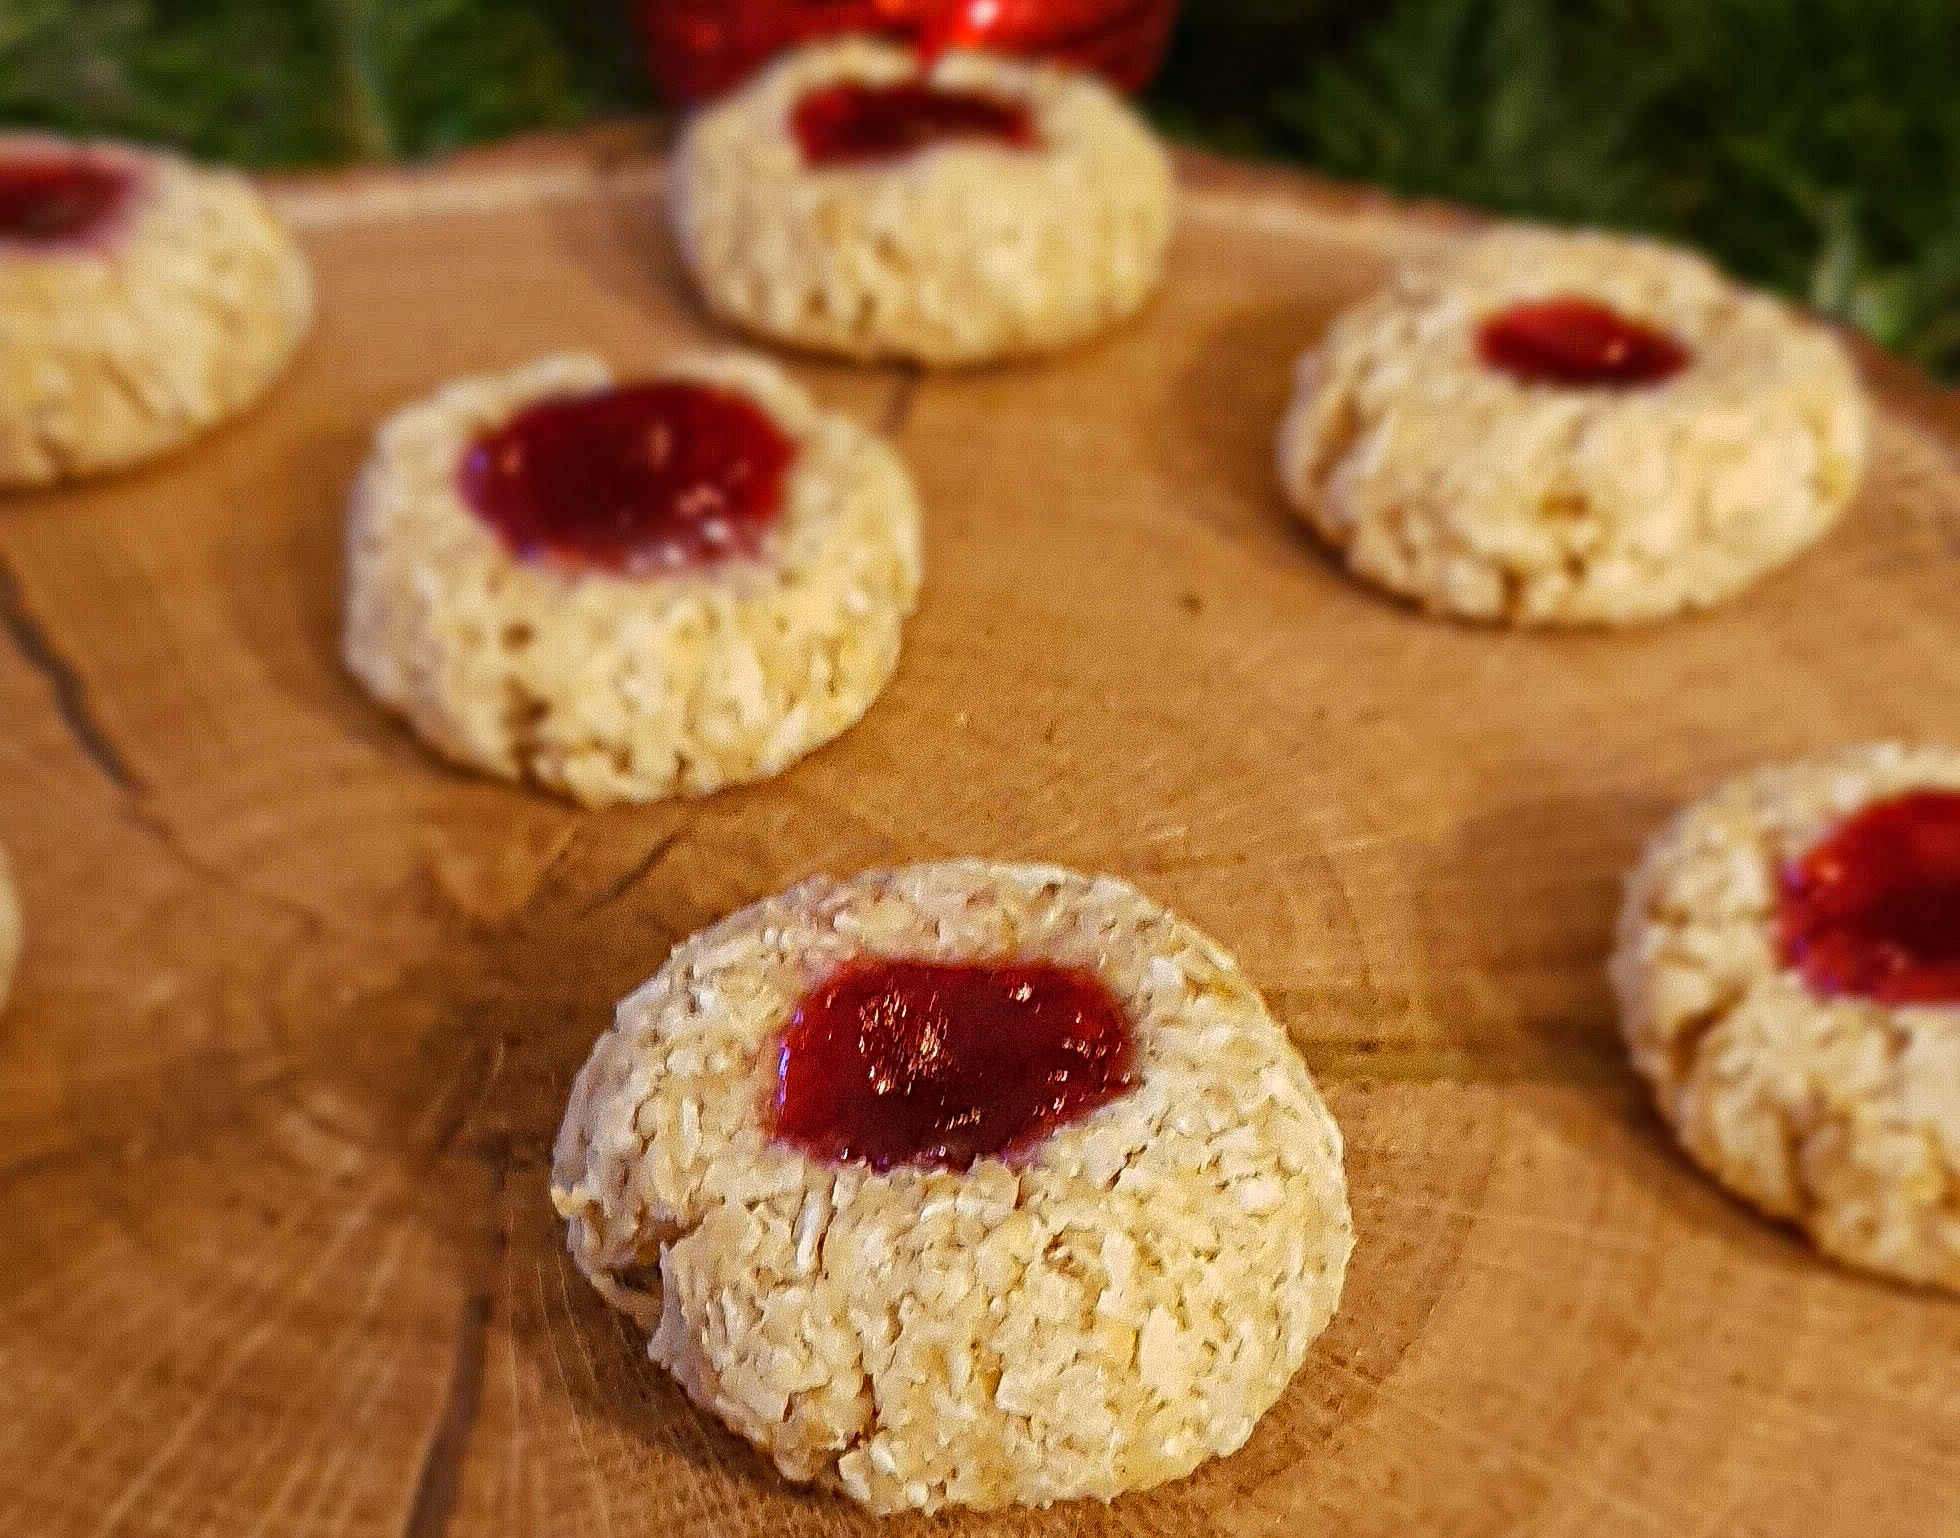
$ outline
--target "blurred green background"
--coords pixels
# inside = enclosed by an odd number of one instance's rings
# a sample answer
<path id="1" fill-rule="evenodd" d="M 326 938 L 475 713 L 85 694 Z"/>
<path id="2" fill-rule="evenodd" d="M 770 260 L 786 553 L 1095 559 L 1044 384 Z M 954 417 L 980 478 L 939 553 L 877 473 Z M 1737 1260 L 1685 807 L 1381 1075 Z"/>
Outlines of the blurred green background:
<path id="1" fill-rule="evenodd" d="M 1960 378 L 1960 3 L 1949 0 L 1412 0 L 1370 5 L 1318 0 L 1189 0 L 1170 62 L 1147 104 L 1172 133 L 1237 153 L 1295 160 L 1331 174 L 1510 212 L 1654 231 L 1702 246 L 1732 269 L 1854 323 L 1885 345 L 1947 379 Z M 318 165 L 360 158 L 423 155 L 525 128 L 571 124 L 652 106 L 621 7 L 610 0 L 0 0 L 0 120 L 138 137 L 256 166 Z"/>

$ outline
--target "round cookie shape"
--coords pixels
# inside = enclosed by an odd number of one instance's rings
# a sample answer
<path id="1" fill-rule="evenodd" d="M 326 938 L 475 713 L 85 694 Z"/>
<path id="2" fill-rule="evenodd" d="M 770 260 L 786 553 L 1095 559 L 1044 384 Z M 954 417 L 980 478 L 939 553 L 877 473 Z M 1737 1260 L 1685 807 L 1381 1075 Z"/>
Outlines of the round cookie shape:
<path id="1" fill-rule="evenodd" d="M 766 360 L 727 355 L 677 358 L 651 378 L 620 385 L 601 359 L 561 354 L 505 373 L 455 382 L 387 420 L 352 496 L 343 656 L 371 693 L 453 761 L 502 777 L 527 780 L 591 805 L 698 793 L 769 776 L 854 725 L 889 680 L 921 582 L 921 517 L 909 475 L 888 445 L 844 417 L 821 409 Z M 618 406 L 649 395 L 686 408 L 658 418 L 639 446 L 681 472 L 634 477 L 619 465 L 576 463 L 581 452 L 604 460 L 642 418 L 607 419 Z M 599 541 L 584 507 L 559 516 L 537 501 L 555 491 L 590 501 L 601 522 L 623 520 L 647 540 Z M 771 497 L 739 519 L 730 510 L 744 476 L 771 481 Z M 694 441 L 733 429 L 744 433 L 729 446 Z M 568 416 L 586 419 L 567 439 L 552 438 Z M 553 431 L 512 436 L 527 419 Z M 516 511 L 484 497 L 508 494 Z"/>
<path id="2" fill-rule="evenodd" d="M 1168 157 L 1138 115 L 1094 76 L 977 53 L 949 53 L 925 67 L 911 50 L 859 38 L 810 46 L 788 56 L 689 124 L 674 158 L 670 201 L 679 247 L 710 308 L 723 318 L 777 341 L 860 359 L 899 359 L 946 367 L 1056 349 L 1104 329 L 1140 309 L 1159 279 L 1172 223 L 1174 188 Z M 949 101 L 935 128 L 891 104 Z M 854 153 L 812 160 L 819 128 Z"/>
<path id="3" fill-rule="evenodd" d="M 1960 903 L 1960 750 L 1878 744 L 1740 776 L 1685 810 L 1653 842 L 1628 882 L 1610 969 L 1632 1058 L 1686 1150 L 1725 1185 L 1773 1216 L 1795 1222 L 1830 1256 L 1902 1280 L 1960 1290 L 1960 972 L 1952 968 L 1955 936 L 1927 923 Z"/>
<path id="4" fill-rule="evenodd" d="M 1698 256 L 1656 244 L 1596 234 L 1512 227 L 1400 270 L 1383 290 L 1342 315 L 1297 365 L 1294 396 L 1278 436 L 1278 471 L 1288 501 L 1357 574 L 1440 615 L 1523 624 L 1624 624 L 1714 604 L 1791 559 L 1825 533 L 1849 505 L 1864 475 L 1868 414 L 1854 365 L 1837 339 L 1772 298 L 1736 287 Z"/>
<path id="5" fill-rule="evenodd" d="M 10 996 L 15 972 L 23 945 L 23 918 L 10 864 L 4 849 L 0 849 L 0 1007 L 4 1007 Z"/>
<path id="6" fill-rule="evenodd" d="M 650 1332 L 649 1352 L 701 1404 L 771 1456 L 786 1477 L 831 1485 L 879 1512 L 1104 1498 L 1177 1478 L 1241 1446 L 1334 1312 L 1352 1239 L 1339 1135 L 1295 1050 L 1230 957 L 1212 941 L 1119 881 L 1047 867 L 957 861 L 812 881 L 743 911 L 681 944 L 654 978 L 624 1001 L 577 1079 L 556 1148 L 552 1193 L 577 1264 L 607 1298 Z M 777 1132 L 774 1109 L 784 1036 L 805 1001 L 854 967 L 883 964 L 1049 968 L 1104 988 L 1128 1024 L 1127 1081 L 1027 1142 L 961 1166 L 928 1160 L 890 1165 L 815 1157 Z"/>
<path id="7" fill-rule="evenodd" d="M 0 486 L 31 487 L 125 467 L 157 456 L 248 408 L 284 369 L 311 327 L 315 303 L 309 265 L 283 224 L 240 174 L 198 167 L 167 153 L 35 134 L 0 134 Z"/>

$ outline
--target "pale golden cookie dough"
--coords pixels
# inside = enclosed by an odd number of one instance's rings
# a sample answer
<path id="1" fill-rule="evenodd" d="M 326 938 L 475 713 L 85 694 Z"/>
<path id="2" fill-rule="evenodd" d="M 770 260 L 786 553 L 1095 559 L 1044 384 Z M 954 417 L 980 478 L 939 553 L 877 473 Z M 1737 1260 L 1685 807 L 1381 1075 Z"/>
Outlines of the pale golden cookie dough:
<path id="1" fill-rule="evenodd" d="M 1798 1223 L 1823 1251 L 1849 1264 L 1902 1279 L 1960 1290 L 1960 1007 L 1888 1004 L 1854 997 L 1821 997 L 1779 962 L 1775 925 L 1780 872 L 1870 803 L 1919 789 L 1960 790 L 1960 751 L 1883 745 L 1742 775 L 1682 812 L 1654 841 L 1628 882 L 1611 972 L 1632 1057 L 1685 1149 L 1724 1184 L 1771 1215 Z"/>
<path id="2" fill-rule="evenodd" d="M 4 849 L 0 849 L 0 1007 L 4 1007 L 11 994 L 11 989 L 23 942 L 23 924 L 21 908 L 9 861 Z"/>
<path id="3" fill-rule="evenodd" d="M 0 237 L 0 486 L 37 486 L 146 461 L 246 410 L 284 369 L 311 328 L 315 297 L 308 263 L 288 231 L 243 176 L 129 146 L 0 133 L 0 154 L 71 154 L 127 170 L 137 179 L 127 206 L 103 232 L 72 242 L 41 246 Z"/>
<path id="4" fill-rule="evenodd" d="M 1517 623 L 1632 623 L 1712 604 L 1794 557 L 1836 522 L 1860 485 L 1866 456 L 1867 412 L 1855 368 L 1837 339 L 1772 298 L 1737 288 L 1699 257 L 1661 245 L 1600 235 L 1509 228 L 1402 271 L 1381 291 L 1343 315 L 1298 364 L 1295 394 L 1278 439 L 1279 479 L 1297 511 L 1360 575 L 1437 613 Z M 1689 366 L 1664 383 L 1619 387 L 1524 383 L 1481 362 L 1477 338 L 1483 320 L 1520 303 L 1584 296 L 1670 335 L 1693 351 Z"/>
<path id="5" fill-rule="evenodd" d="M 878 1512 L 1103 1498 L 1158 1484 L 1241 1447 L 1334 1312 L 1352 1239 L 1339 1135 L 1298 1054 L 1231 958 L 1214 942 L 1119 881 L 1052 868 L 961 861 L 812 881 L 743 911 L 678 946 L 656 977 L 626 999 L 577 1080 L 557 1145 L 552 1194 L 578 1265 L 609 1300 L 650 1332 L 649 1352 L 700 1403 L 769 1454 L 787 1477 L 837 1487 Z M 866 955 L 943 961 L 1035 961 L 1094 970 L 1129 1013 L 1135 1037 L 1137 1086 L 1013 1160 L 982 1159 L 968 1171 L 819 1163 L 769 1137 L 763 1109 L 775 1079 L 773 1045 L 800 995 L 847 961 Z"/>
<path id="6" fill-rule="evenodd" d="M 932 365 L 965 364 L 1057 348 L 1102 330 L 1140 308 L 1158 282 L 1172 223 L 1175 188 L 1167 155 L 1142 120 L 1105 85 L 1086 75 L 979 54 L 948 54 L 930 69 L 932 84 L 1019 99 L 1031 106 L 1041 145 L 1023 149 L 984 143 L 945 143 L 897 160 L 857 166 L 808 167 L 790 125 L 791 111 L 810 90 L 842 82 L 893 83 L 917 75 L 916 55 L 883 43 L 849 40 L 816 44 L 790 56 L 691 122 L 674 157 L 670 208 L 681 251 L 712 311 L 765 337 L 861 359 L 909 359 Z"/>
<path id="7" fill-rule="evenodd" d="M 693 381 L 747 395 L 799 449 L 784 481 L 783 508 L 758 560 L 732 559 L 707 569 L 635 577 L 519 560 L 461 497 L 456 471 L 470 443 L 536 401 L 602 390 L 616 380 L 599 358 L 560 354 L 502 374 L 457 381 L 385 421 L 354 493 L 349 526 L 345 662 L 370 691 L 455 762 L 503 777 L 526 779 L 591 805 L 697 794 L 770 776 L 858 722 L 896 669 L 903 621 L 915 606 L 922 574 L 920 510 L 907 470 L 884 442 L 842 415 L 820 409 L 773 363 L 722 354 L 674 359 L 652 377 Z"/>

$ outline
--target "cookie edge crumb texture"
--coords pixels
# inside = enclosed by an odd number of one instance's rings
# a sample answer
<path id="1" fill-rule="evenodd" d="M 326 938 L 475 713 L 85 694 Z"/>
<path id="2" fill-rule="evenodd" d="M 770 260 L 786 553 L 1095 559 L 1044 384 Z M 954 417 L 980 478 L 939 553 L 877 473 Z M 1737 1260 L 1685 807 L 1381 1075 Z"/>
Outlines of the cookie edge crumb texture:
<path id="1" fill-rule="evenodd" d="M 1053 351 L 1101 332 L 1141 310 L 1160 280 L 1174 220 L 1175 185 L 1168 155 L 1136 112 L 1093 76 L 984 54 L 952 53 L 934 64 L 930 79 L 949 87 L 999 91 L 1030 102 L 1044 145 L 1031 151 L 948 143 L 887 165 L 806 168 L 788 118 L 805 91 L 844 81 L 887 82 L 914 74 L 912 55 L 884 43 L 850 40 L 808 45 L 690 122 L 673 156 L 669 202 L 678 249 L 711 310 L 721 318 L 774 341 L 865 361 L 908 361 L 949 368 Z"/>
<path id="2" fill-rule="evenodd" d="M 0 134 L 0 150 L 10 145 L 52 146 L 125 166 L 135 178 L 131 204 L 101 239 L 39 252 L 0 245 L 0 487 L 33 488 L 120 470 L 157 458 L 248 411 L 288 368 L 313 327 L 316 301 L 310 263 L 285 224 L 242 173 L 197 165 L 167 152 L 36 134 Z"/>
<path id="3" fill-rule="evenodd" d="M 1796 1225 L 1824 1252 L 1856 1268 L 1960 1292 L 1960 1006 L 1892 1006 L 1860 998 L 1821 998 L 1780 961 L 1775 930 L 1779 874 L 1841 822 L 1876 800 L 1920 788 L 1960 789 L 1960 750 L 1876 743 L 1741 774 L 1682 810 L 1653 840 L 1627 879 L 1609 971 L 1631 1057 L 1683 1147 L 1715 1179 L 1768 1214 Z"/>
<path id="4" fill-rule="evenodd" d="M 1335 1310 L 1352 1239 L 1339 1132 L 1291 1043 L 1226 952 L 1124 883 L 1048 867 L 957 861 L 814 880 L 743 910 L 682 943 L 655 977 L 625 1000 L 576 1081 L 556 1148 L 552 1195 L 576 1263 L 606 1298 L 650 1332 L 650 1352 L 696 1400 L 770 1455 L 788 1478 L 836 1487 L 876 1511 L 1039 1504 L 1154 1487 L 1239 1448 L 1285 1387 Z M 1132 1014 L 1140 1063 L 1138 1088 L 1049 1137 L 1023 1161 L 980 1160 L 970 1171 L 821 1165 L 769 1138 L 764 1121 L 772 1041 L 802 991 L 845 960 L 868 953 L 940 960 L 1041 960 L 1093 967 Z"/>

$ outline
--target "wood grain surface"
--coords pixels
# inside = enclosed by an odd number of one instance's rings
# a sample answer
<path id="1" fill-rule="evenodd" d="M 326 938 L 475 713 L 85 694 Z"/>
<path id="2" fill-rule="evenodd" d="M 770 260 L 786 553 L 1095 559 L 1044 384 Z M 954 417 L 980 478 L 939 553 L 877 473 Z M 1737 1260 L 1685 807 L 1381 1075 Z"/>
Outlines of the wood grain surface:
<path id="1" fill-rule="evenodd" d="M 379 415 L 449 376 L 582 344 L 629 368 L 709 338 L 657 229 L 658 163 L 609 145 L 494 156 L 444 171 L 283 186 L 322 277 L 323 323 L 297 371 L 251 419 L 152 469 L 85 490 L 0 502 L 0 829 L 24 884 L 29 946 L 0 1047 L 0 1534 L 465 1538 L 577 1535 L 1293 1535 L 1933 1535 L 1960 1531 L 1960 1303 L 1844 1274 L 1722 1196 L 1674 1152 L 1621 1058 L 1601 969 L 1621 871 L 1668 808 L 1739 765 L 1876 735 L 1956 739 L 1960 502 L 1951 399 L 1887 367 L 1873 481 L 1850 523 L 1799 564 L 1716 613 L 1627 634 L 1514 635 L 1429 621 L 1348 581 L 1284 516 L 1268 462 L 1292 356 L 1403 247 L 1450 237 L 1451 217 L 1194 161 L 1168 286 L 1139 325 L 1053 363 L 952 377 L 796 365 L 820 399 L 889 429 L 915 468 L 928 511 L 928 588 L 893 687 L 860 728 L 773 783 L 695 802 L 596 814 L 447 771 L 365 700 L 336 661 L 344 496 Z M 1233 947 L 1308 1056 L 1347 1134 L 1359 1241 L 1341 1314 L 1244 1452 L 1173 1488 L 1102 1507 L 879 1524 L 838 1499 L 794 1491 L 685 1401 L 569 1267 L 545 1194 L 547 1153 L 570 1079 L 617 997 L 655 969 L 676 937 L 806 874 L 961 853 L 1049 859 L 1126 876 Z"/>

